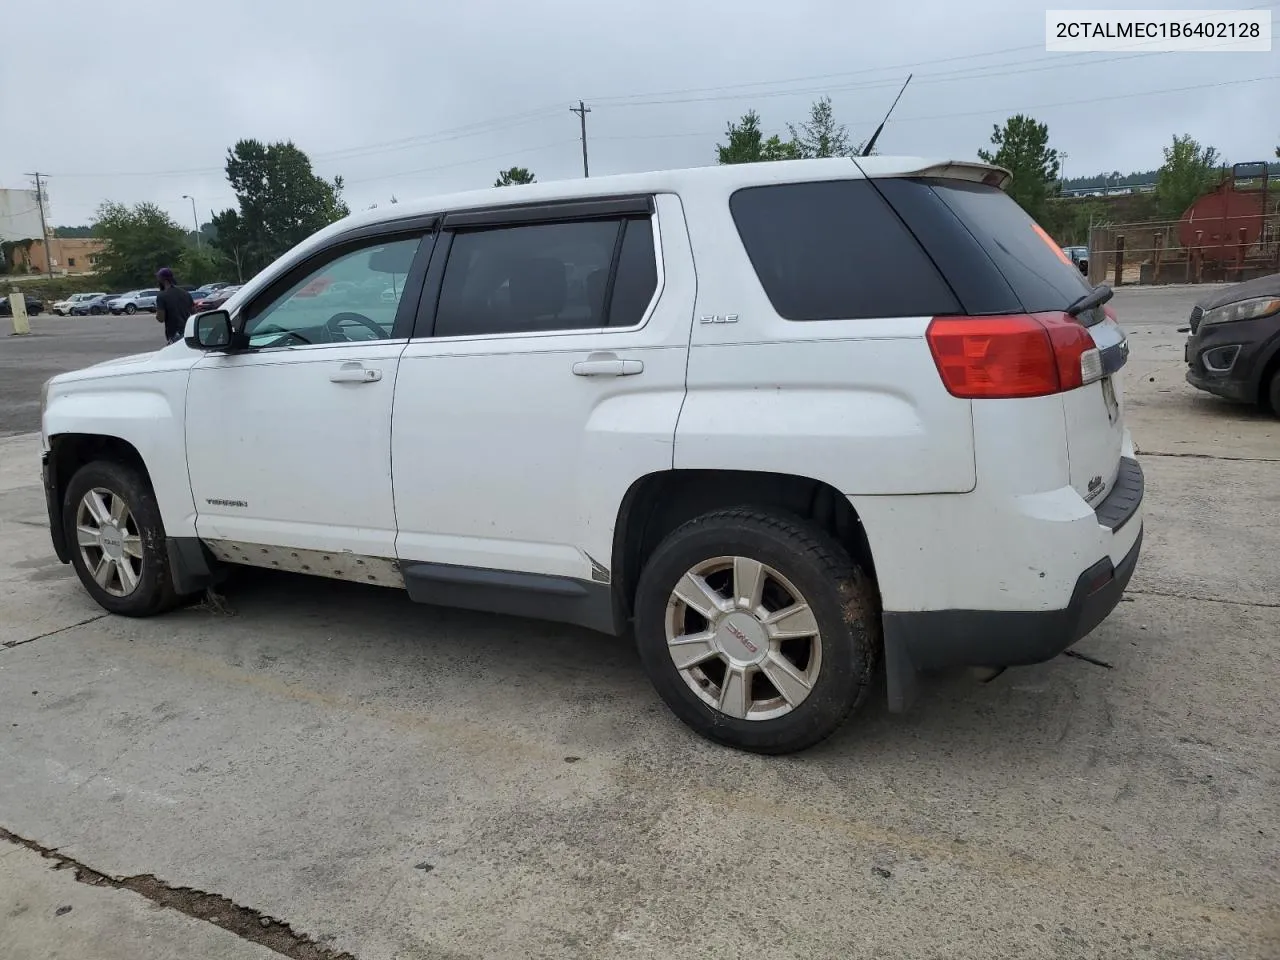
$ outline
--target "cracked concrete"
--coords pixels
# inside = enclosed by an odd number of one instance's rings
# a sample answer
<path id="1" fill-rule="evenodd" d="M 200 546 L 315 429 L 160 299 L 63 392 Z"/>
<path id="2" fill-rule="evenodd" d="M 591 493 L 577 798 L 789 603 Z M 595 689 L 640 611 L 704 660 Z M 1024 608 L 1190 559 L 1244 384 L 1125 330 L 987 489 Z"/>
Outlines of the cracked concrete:
<path id="1" fill-rule="evenodd" d="M 41 501 L 31 437 L 0 443 L 0 641 L 43 637 L 0 652 L 0 827 L 113 878 L 150 877 L 164 888 L 202 891 L 283 923 L 313 944 L 363 960 L 434 957 L 989 957 L 1108 956 L 1271 960 L 1280 954 L 1280 588 L 1276 422 L 1194 393 L 1181 379 L 1180 326 L 1194 295 L 1168 290 L 1120 292 L 1115 305 L 1133 340 L 1128 419 L 1142 449 L 1181 455 L 1148 457 L 1147 544 L 1127 603 L 1075 649 L 1080 656 L 1008 671 L 984 685 L 962 676 L 930 679 L 914 712 L 890 717 L 879 699 L 829 742 L 797 758 L 762 758 L 731 753 L 696 739 L 660 706 L 628 645 L 566 627 L 415 606 L 384 590 L 261 573 L 227 585 L 235 618 L 191 608 L 155 620 L 85 619 L 99 614 L 73 580 L 53 575 Z M 34 854 L 0 843 L 0 921 L 22 892 L 2 865 Z M 59 927 L 45 926 L 48 957 L 85 943 Z M 92 925 L 106 939 L 126 922 L 104 911 Z M 146 906 L 147 910 L 226 937 L 215 925 Z M 85 896 L 135 897 L 129 892 L 68 883 Z"/>
<path id="2" fill-rule="evenodd" d="M 319 946 L 306 937 L 293 931 L 287 923 L 234 903 L 226 897 L 187 888 L 175 888 L 149 875 L 122 877 L 110 877 L 59 852 L 0 828 L 0 841 L 23 848 L 51 862 L 53 870 L 69 870 L 76 882 L 92 887 L 131 891 L 159 907 L 167 908 L 191 919 L 211 924 L 224 930 L 240 940 L 259 945 L 291 960 L 355 960 L 350 955 Z M 62 905 L 53 912 L 55 917 L 64 916 L 72 910 L 72 906 Z"/>
<path id="3" fill-rule="evenodd" d="M 78 881 L 74 871 L 29 849 L 0 841 L 0 951 L 6 960 L 250 960 L 279 960 L 276 952 L 207 923 L 158 907 L 154 902 L 114 886 L 95 887 Z"/>

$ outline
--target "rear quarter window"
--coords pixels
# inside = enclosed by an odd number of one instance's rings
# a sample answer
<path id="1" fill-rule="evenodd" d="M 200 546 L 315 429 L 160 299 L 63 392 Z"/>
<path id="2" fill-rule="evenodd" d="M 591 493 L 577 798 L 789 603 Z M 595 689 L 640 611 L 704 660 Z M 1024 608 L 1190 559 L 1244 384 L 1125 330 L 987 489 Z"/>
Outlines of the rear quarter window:
<path id="1" fill-rule="evenodd" d="M 736 191 L 730 199 L 730 210 L 747 255 L 776 312 L 785 319 L 797 321 L 927 316 L 960 312 L 955 295 L 909 230 L 871 183 L 862 179 L 756 186 Z"/>

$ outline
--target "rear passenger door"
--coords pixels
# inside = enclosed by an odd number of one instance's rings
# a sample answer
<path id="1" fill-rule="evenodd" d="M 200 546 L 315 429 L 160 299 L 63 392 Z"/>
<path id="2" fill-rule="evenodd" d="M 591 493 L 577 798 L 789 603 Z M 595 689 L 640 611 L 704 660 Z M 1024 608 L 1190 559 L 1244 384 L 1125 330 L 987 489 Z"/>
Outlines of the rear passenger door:
<path id="1" fill-rule="evenodd" d="M 673 438 L 684 390 L 694 291 L 693 263 L 678 197 L 662 195 L 547 204 L 449 215 L 430 269 L 414 335 L 403 353 L 396 386 L 392 446 L 398 553 L 412 592 L 415 563 L 454 567 L 460 583 L 474 583 L 475 571 L 504 571 L 608 583 L 614 521 L 622 498 L 635 478 L 672 467 Z M 537 576 L 521 583 L 546 586 Z"/>

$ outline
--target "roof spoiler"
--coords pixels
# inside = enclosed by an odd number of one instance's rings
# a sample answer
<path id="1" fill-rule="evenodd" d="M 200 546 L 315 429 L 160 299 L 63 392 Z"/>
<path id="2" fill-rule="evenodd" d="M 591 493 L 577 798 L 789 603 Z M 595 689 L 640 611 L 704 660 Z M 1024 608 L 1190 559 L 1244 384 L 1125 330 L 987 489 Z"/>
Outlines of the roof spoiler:
<path id="1" fill-rule="evenodd" d="M 902 177 L 926 177 L 959 180 L 987 184 L 1003 190 L 1012 181 L 1012 173 L 1006 169 L 989 164 L 966 161 L 948 161 L 923 164 L 912 168 L 895 170 L 891 172 L 868 171 L 866 165 L 876 157 L 854 159 L 867 176 Z"/>

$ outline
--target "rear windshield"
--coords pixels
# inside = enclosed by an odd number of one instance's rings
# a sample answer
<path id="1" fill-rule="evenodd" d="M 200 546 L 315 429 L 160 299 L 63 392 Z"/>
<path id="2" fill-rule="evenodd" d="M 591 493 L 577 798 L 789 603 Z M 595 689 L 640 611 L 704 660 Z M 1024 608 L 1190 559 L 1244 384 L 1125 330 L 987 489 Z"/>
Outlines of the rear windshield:
<path id="1" fill-rule="evenodd" d="M 930 180 L 930 186 L 970 232 L 999 269 L 1025 309 L 1030 312 L 1063 310 L 1092 289 L 1080 272 L 1054 242 L 1014 200 L 996 187 L 957 180 Z"/>

